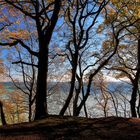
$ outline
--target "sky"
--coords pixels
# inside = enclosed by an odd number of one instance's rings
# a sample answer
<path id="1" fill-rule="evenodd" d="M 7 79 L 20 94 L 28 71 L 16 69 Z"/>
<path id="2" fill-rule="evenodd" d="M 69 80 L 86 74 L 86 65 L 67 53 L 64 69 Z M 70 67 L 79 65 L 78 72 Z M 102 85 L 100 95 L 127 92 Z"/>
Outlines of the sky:
<path id="1" fill-rule="evenodd" d="M 104 78 L 108 81 L 119 81 L 117 80 L 111 76 L 109 76 L 105 75 L 106 78 Z M 3 50 L 2 52 L 2 56 L 1 57 L 5 60 L 5 58 L 7 55 L 7 50 Z M 102 21 L 103 23 L 103 18 L 99 16 L 97 25 L 101 23 Z M 0 81 L 4 81 L 2 82 L 7 81 L 9 80 L 9 78 L 3 77 L 1 79 L 0 77 Z M 20 26 L 23 30 L 25 27 L 24 21 L 20 23 Z M 58 24 L 58 25 L 62 23 L 62 20 L 59 20 L 57 24 Z M 99 42 L 98 47 L 101 47 L 101 43 L 100 45 L 101 41 L 100 40 L 100 44 Z M 106 36 L 102 36 L 102 35 L 99 37 L 103 38 Z M 54 37 L 56 37 L 56 33 L 54 33 Z M 14 28 L 17 28 L 17 26 L 14 26 Z M 20 77 L 17 76 L 17 78 L 21 79 L 20 78 Z M 63 45 L 59 42 L 60 44 L 58 45 Z M 18 16 L 17 19 L 19 18 Z M 88 25 L 90 22 L 89 20 L 89 22 Z M 11 20 L 13 20 L 12 18 Z M 5 62 L 6 62 L 7 61 L 5 61 Z"/>

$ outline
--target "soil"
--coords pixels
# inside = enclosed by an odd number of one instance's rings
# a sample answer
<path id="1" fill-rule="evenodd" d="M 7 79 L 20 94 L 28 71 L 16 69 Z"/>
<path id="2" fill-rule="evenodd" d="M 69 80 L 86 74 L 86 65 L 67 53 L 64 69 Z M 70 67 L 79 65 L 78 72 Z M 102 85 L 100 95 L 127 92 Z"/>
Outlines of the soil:
<path id="1" fill-rule="evenodd" d="M 94 118 L 94 119 L 78 117 L 73 117 L 63 116 L 65 117 L 57 116 L 49 116 L 48 118 L 33 122 L 29 123 L 25 123 L 10 125 L 0 127 L 0 140 L 52 140 L 140 140 L 140 119 L 132 118 L 109 117 L 105 118 Z"/>

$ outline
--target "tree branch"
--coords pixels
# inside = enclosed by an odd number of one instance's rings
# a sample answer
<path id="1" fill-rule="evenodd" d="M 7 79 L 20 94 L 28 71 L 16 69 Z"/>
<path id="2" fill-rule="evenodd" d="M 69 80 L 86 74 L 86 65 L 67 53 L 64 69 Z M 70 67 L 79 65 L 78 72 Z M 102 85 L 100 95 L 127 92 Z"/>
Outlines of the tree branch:
<path id="1" fill-rule="evenodd" d="M 33 64 L 25 62 L 20 60 L 21 61 L 16 61 L 11 63 L 14 64 L 23 64 L 31 66 L 34 66 L 38 68 L 38 65 Z"/>
<path id="2" fill-rule="evenodd" d="M 30 47 L 25 44 L 22 40 L 14 38 L 10 38 L 13 39 L 18 43 L 24 48 L 31 54 L 37 57 L 38 57 L 38 52 L 36 52 L 30 49 Z"/>

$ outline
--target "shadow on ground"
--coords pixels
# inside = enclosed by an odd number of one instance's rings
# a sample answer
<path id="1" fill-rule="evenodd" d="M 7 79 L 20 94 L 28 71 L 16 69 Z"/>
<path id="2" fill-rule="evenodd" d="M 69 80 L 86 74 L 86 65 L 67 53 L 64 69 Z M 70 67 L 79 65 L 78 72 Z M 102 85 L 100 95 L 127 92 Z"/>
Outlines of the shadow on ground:
<path id="1" fill-rule="evenodd" d="M 56 116 L 51 116 L 46 119 L 30 123 L 26 123 L 11 125 L 0 127 L 0 140 L 52 140 L 140 140 L 140 119 L 128 118 L 110 117 L 106 118 L 102 118 L 90 119 L 78 117 L 70 117 L 64 116 L 66 117 Z"/>

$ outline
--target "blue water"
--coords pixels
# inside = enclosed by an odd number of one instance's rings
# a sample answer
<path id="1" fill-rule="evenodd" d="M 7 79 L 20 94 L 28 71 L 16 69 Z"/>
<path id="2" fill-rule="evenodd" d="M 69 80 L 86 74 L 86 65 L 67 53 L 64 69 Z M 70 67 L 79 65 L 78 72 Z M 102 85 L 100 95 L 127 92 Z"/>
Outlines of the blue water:
<path id="1" fill-rule="evenodd" d="M 113 92 L 122 91 L 126 93 L 131 93 L 132 87 L 131 85 L 123 82 L 108 82 L 107 84 L 106 82 L 107 88 L 110 92 Z M 51 87 L 57 86 L 57 90 L 60 92 L 61 91 L 65 93 L 68 93 L 69 92 L 70 84 L 69 82 L 58 82 L 60 83 L 53 82 L 49 82 L 48 85 L 48 89 L 53 88 Z M 1 84 L 3 85 L 8 92 L 12 92 L 12 91 L 17 89 L 12 82 L 2 82 L 4 83 L 0 83 Z M 95 87 L 93 83 L 91 89 L 91 94 L 94 93 L 95 89 L 96 88 L 96 93 L 98 90 L 96 87 L 96 86 Z M 25 88 L 25 87 L 23 83 L 18 83 L 24 90 Z M 85 82 L 84 87 L 84 91 L 86 92 L 87 85 Z M 97 86 L 98 84 L 96 83 Z"/>

